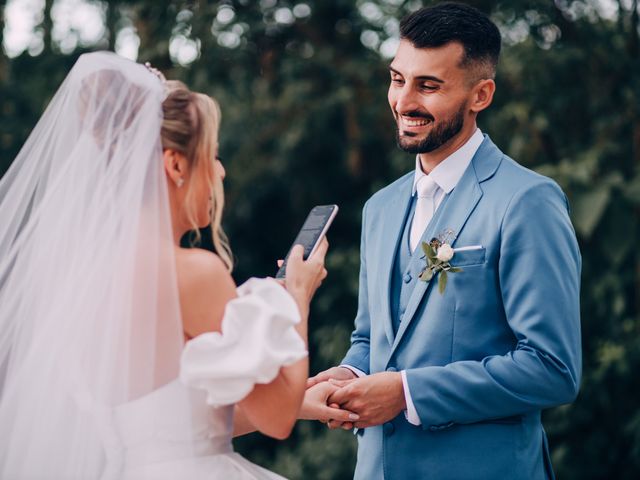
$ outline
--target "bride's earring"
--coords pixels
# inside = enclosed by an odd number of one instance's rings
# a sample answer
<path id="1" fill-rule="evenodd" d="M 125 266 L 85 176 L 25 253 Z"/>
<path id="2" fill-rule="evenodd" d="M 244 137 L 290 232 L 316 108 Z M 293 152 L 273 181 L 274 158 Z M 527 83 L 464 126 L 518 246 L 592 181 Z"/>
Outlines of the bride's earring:
<path id="1" fill-rule="evenodd" d="M 176 184 L 178 188 L 180 188 L 182 187 L 184 183 L 184 179 L 183 178 L 179 178 L 176 180 Z"/>

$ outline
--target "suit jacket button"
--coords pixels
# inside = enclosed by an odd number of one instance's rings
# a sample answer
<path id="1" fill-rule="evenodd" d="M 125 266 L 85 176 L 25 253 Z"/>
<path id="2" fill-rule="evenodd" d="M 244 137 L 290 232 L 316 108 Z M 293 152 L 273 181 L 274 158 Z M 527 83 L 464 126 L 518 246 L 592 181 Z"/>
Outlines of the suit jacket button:
<path id="1" fill-rule="evenodd" d="M 404 283 L 406 283 L 408 284 L 410 281 L 411 283 L 412 277 L 410 273 L 406 273 L 403 278 Z"/>
<path id="2" fill-rule="evenodd" d="M 389 436 L 393 434 L 395 430 L 395 427 L 393 423 L 392 422 L 388 422 L 383 424 L 383 431 L 386 436 Z"/>

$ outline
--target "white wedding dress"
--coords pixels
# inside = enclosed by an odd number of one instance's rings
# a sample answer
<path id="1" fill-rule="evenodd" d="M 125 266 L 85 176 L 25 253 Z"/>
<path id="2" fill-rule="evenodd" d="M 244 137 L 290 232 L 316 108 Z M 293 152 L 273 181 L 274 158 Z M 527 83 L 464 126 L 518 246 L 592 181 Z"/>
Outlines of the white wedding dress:
<path id="1" fill-rule="evenodd" d="M 168 84 L 143 66 L 108 52 L 82 54 L 62 84 L 0 184 L 0 480 L 230 479 L 272 479 L 281 478 L 235 455 L 231 446 L 234 407 L 258 384 L 273 381 L 282 366 L 291 364 L 307 355 L 305 344 L 294 328 L 300 317 L 292 297 L 273 279 L 251 280 L 238 289 L 239 297 L 228 304 L 220 333 L 206 333 L 184 344 L 169 196 L 162 154 L 163 103 L 169 94 Z"/>
<path id="2" fill-rule="evenodd" d="M 181 365 L 181 377 L 145 396 L 116 408 L 112 415 L 112 424 L 102 429 L 106 433 L 104 442 L 112 473 L 121 469 L 123 479 L 187 479 L 194 480 L 217 479 L 279 479 L 283 478 L 248 461 L 233 451 L 232 443 L 234 404 L 246 396 L 256 383 L 267 383 L 273 380 L 282 366 L 293 363 L 307 354 L 304 343 L 293 327 L 299 320 L 299 313 L 293 300 L 277 282 L 271 279 L 251 279 L 238 289 L 239 297 L 228 304 L 222 326 L 222 334 L 212 333 L 203 334 L 188 342 L 183 353 Z M 186 406 L 190 411 L 190 421 L 186 421 L 181 411 Z"/>

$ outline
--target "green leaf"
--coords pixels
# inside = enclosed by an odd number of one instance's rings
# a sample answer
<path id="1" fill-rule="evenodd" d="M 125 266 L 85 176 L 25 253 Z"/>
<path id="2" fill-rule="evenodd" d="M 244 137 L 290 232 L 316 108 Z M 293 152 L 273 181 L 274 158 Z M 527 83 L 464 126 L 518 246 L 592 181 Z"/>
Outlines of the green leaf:
<path id="1" fill-rule="evenodd" d="M 422 242 L 422 246 L 423 250 L 427 257 L 431 260 L 435 260 L 437 256 L 437 254 L 433 247 L 428 243 L 426 242 Z"/>
<path id="2" fill-rule="evenodd" d="M 447 272 L 443 271 L 440 275 L 438 282 L 438 287 L 440 294 L 443 294 L 445 290 L 447 283 Z"/>
<path id="3" fill-rule="evenodd" d="M 433 278 L 433 273 L 431 269 L 430 268 L 426 268 L 419 276 L 419 280 L 423 281 L 428 282 Z"/>
<path id="4" fill-rule="evenodd" d="M 462 272 L 463 270 L 463 269 L 456 267 L 451 267 L 449 270 L 450 272 L 455 273 Z"/>

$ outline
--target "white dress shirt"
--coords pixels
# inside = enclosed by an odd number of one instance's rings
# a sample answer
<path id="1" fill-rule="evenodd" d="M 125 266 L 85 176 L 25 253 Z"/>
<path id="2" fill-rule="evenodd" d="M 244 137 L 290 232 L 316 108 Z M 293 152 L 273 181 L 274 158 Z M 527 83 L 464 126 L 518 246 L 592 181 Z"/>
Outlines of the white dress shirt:
<path id="1" fill-rule="evenodd" d="M 439 187 L 436 191 L 434 197 L 434 215 L 446 194 L 448 194 L 453 190 L 461 178 L 484 139 L 479 127 L 465 144 L 442 161 L 432 170 L 429 176 Z M 421 425 L 421 421 L 415 408 L 408 385 L 406 375 L 406 371 L 401 371 L 404 393 L 407 409 L 405 412 L 405 416 L 410 423 L 414 425 Z M 412 193 L 412 197 L 416 195 L 417 190 L 416 186 L 421 177 L 426 175 L 422 169 L 419 155 L 417 155 Z M 358 369 L 350 365 L 342 364 L 341 367 L 346 367 L 359 377 L 367 375 Z"/>

